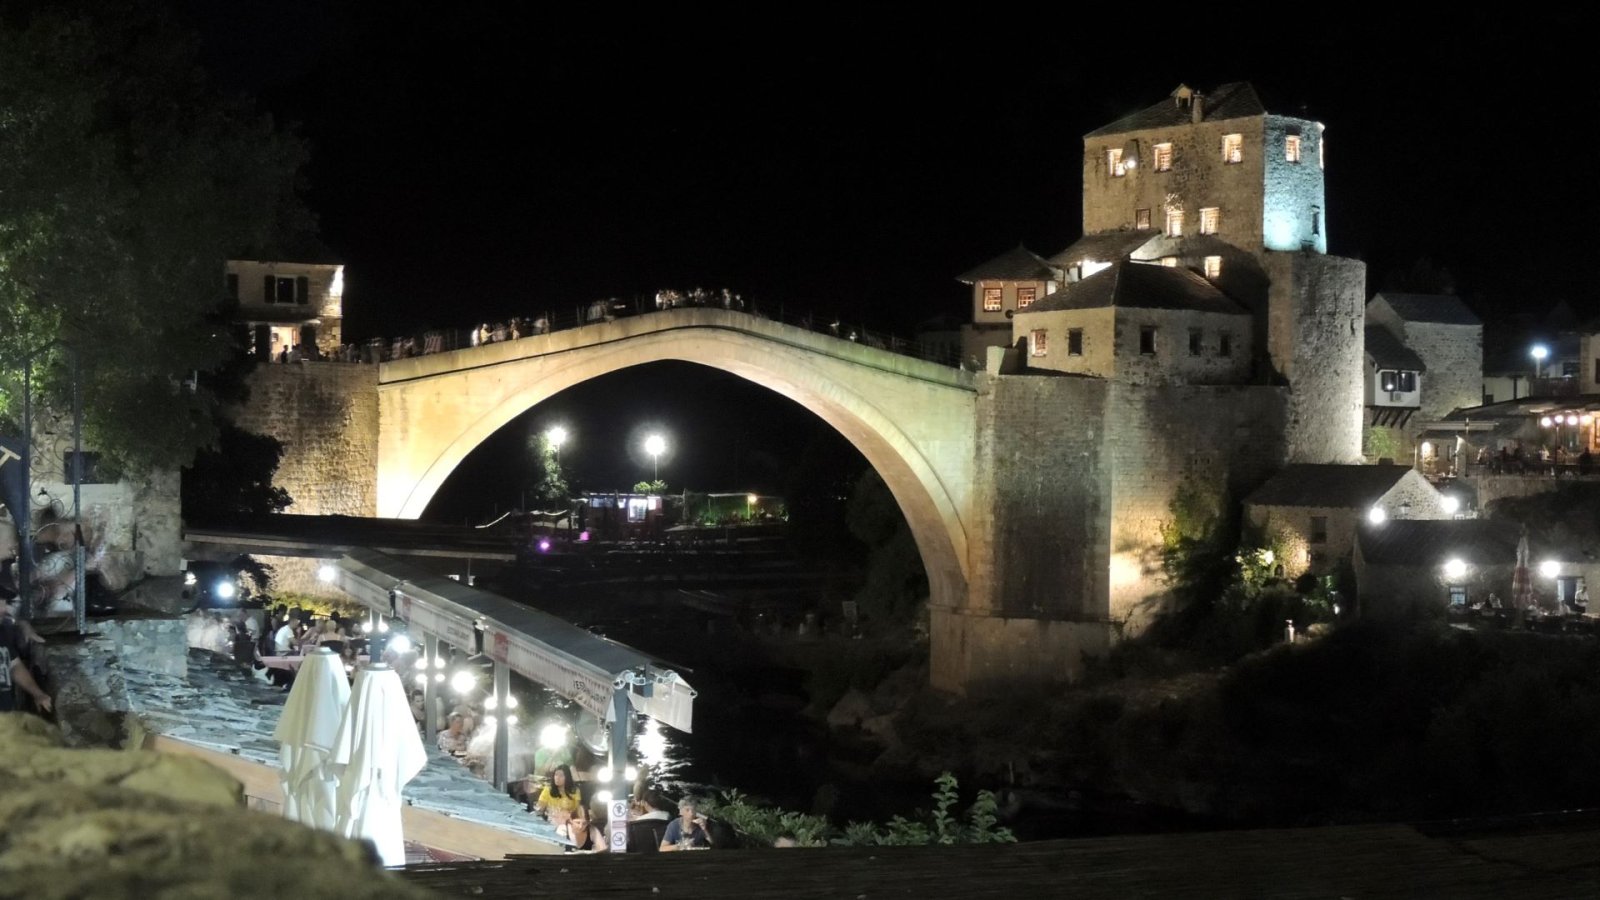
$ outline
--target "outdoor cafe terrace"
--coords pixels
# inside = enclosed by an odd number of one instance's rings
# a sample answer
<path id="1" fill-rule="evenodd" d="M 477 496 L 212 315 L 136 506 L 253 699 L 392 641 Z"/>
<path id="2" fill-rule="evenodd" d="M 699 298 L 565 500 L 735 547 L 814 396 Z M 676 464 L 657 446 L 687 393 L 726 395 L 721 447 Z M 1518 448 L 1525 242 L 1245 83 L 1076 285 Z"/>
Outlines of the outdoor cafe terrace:
<path id="1" fill-rule="evenodd" d="M 1429 424 L 1418 436 L 1415 465 L 1429 477 L 1467 477 L 1481 475 L 1514 475 L 1575 478 L 1600 476 L 1600 394 L 1559 397 L 1531 397 L 1457 410 L 1441 421 Z"/>

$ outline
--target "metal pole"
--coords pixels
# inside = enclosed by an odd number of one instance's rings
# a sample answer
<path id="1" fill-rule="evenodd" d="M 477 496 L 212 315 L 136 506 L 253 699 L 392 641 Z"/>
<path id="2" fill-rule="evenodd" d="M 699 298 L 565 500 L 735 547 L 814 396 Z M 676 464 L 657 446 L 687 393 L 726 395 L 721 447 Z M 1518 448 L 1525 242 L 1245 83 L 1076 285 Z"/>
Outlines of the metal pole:
<path id="1" fill-rule="evenodd" d="M 630 785 L 625 775 L 630 737 L 631 713 L 627 685 L 613 689 L 613 714 L 615 719 L 610 732 L 609 763 L 612 773 L 611 791 L 614 800 L 628 800 Z"/>
<path id="2" fill-rule="evenodd" d="M 438 670 L 434 661 L 439 658 L 440 644 L 438 637 L 431 633 L 424 633 L 424 644 L 425 681 L 424 688 L 424 716 L 423 720 L 425 741 L 432 743 L 439 730 L 438 723 L 438 694 L 435 675 Z"/>
<path id="3" fill-rule="evenodd" d="M 31 519 L 32 515 L 31 460 L 33 439 L 31 416 L 31 382 L 32 358 L 31 354 L 24 359 L 24 392 L 21 458 L 23 491 L 22 508 L 16 512 L 22 518 L 16 525 L 19 540 L 18 581 L 19 618 L 25 620 L 33 616 L 32 605 L 33 556 Z"/>
<path id="4" fill-rule="evenodd" d="M 494 685 L 495 709 L 497 720 L 494 742 L 493 761 L 493 782 L 497 790 L 503 791 L 507 788 L 509 769 L 509 741 L 510 727 L 506 720 L 510 712 L 508 703 L 510 670 L 507 663 L 496 661 L 494 668 Z"/>
<path id="5" fill-rule="evenodd" d="M 81 485 L 83 478 L 83 454 L 81 438 L 81 426 L 82 416 L 79 353 L 72 348 L 73 428 L 74 451 L 73 478 L 74 567 L 75 576 L 74 595 L 74 613 L 77 633 L 82 634 L 86 626 L 86 560 L 81 515 Z"/>

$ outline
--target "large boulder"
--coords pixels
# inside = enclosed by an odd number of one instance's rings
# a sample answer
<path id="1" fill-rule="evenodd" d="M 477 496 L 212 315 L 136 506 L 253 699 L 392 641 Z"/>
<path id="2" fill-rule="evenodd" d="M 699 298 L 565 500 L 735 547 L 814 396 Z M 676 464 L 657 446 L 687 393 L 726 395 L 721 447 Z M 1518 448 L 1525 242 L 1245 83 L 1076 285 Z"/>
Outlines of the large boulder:
<path id="1" fill-rule="evenodd" d="M 0 898 L 25 897 L 35 900 L 94 897 L 98 900 L 258 896 L 355 900 L 405 900 L 435 896 L 429 892 L 406 884 L 378 869 L 371 847 L 244 808 L 241 787 L 231 776 L 197 759 L 143 751 L 65 749 L 53 727 L 33 716 L 0 712 Z"/>

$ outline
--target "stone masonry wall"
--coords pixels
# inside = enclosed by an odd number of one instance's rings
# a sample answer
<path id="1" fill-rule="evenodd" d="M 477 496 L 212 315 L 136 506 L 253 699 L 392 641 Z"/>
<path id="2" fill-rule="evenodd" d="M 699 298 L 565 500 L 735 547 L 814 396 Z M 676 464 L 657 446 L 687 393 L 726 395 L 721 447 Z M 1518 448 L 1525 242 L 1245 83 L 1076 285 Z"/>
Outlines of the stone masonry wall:
<path id="1" fill-rule="evenodd" d="M 1105 461 L 1111 477 L 1111 501 L 1108 614 L 1127 635 L 1140 631 L 1171 606 L 1160 568 L 1161 530 L 1171 518 L 1171 502 L 1185 483 L 1222 490 L 1227 503 L 1236 504 L 1284 462 L 1283 424 L 1287 402 L 1283 388 L 1264 386 L 1184 386 L 1138 387 L 1119 384 L 1112 389 L 1105 411 Z"/>
<path id="2" fill-rule="evenodd" d="M 1291 387 L 1287 435 L 1289 462 L 1354 462 L 1361 459 L 1363 414 L 1362 381 L 1364 375 L 1365 263 L 1316 253 L 1264 253 L 1264 266 L 1269 276 L 1268 347 L 1273 365 Z"/>
<path id="3" fill-rule="evenodd" d="M 183 618 L 128 618 L 95 620 L 90 633 L 77 642 L 52 642 L 45 646 L 51 674 L 50 685 L 63 735 L 72 746 L 116 746 L 126 737 L 123 718 L 130 711 L 122 674 L 130 669 L 184 677 L 187 673 L 187 624 Z"/>
<path id="4" fill-rule="evenodd" d="M 1321 163 L 1322 125 L 1313 121 L 1274 115 L 1265 118 L 1265 170 L 1262 232 L 1265 248 L 1290 252 L 1308 245 L 1319 254 L 1327 251 L 1327 215 L 1324 174 Z M 1298 134 L 1300 139 L 1300 157 L 1298 162 L 1288 161 L 1285 144 L 1289 134 Z"/>
<path id="5" fill-rule="evenodd" d="M 246 430 L 275 437 L 284 443 L 284 454 L 275 480 L 295 501 L 288 511 L 296 514 L 376 516 L 377 445 L 378 439 L 377 366 L 328 363 L 261 365 L 250 375 L 250 399 L 234 413 L 234 422 Z"/>

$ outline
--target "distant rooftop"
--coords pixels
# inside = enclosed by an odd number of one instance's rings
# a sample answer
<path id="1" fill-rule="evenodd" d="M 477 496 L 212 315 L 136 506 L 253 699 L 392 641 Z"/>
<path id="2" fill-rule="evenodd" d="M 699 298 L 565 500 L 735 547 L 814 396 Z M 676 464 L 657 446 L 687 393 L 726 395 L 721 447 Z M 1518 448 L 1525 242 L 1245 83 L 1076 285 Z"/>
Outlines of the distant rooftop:
<path id="1" fill-rule="evenodd" d="M 1399 317 L 1408 322 L 1460 325 L 1482 325 L 1481 321 L 1459 298 L 1448 295 L 1433 295 L 1387 292 L 1381 292 L 1373 298 L 1373 304 L 1383 299 Z"/>
<path id="2" fill-rule="evenodd" d="M 1246 311 L 1205 279 L 1188 269 L 1118 260 L 1105 269 L 1086 279 L 1070 285 L 1035 303 L 1018 315 L 1061 310 L 1115 307 L 1184 310 L 1243 315 Z"/>
<path id="3" fill-rule="evenodd" d="M 958 276 L 956 280 L 970 284 L 988 280 L 1013 281 L 1040 281 L 1051 280 L 1056 277 L 1055 272 L 1043 258 L 1020 245 Z"/>
<path id="4" fill-rule="evenodd" d="M 1412 470 L 1409 466 L 1391 465 L 1292 464 L 1286 467 L 1246 498 L 1247 505 L 1363 509 L 1378 501 Z"/>
<path id="5" fill-rule="evenodd" d="M 1087 134 L 1087 138 L 1158 128 L 1186 125 L 1192 121 L 1192 110 L 1186 103 L 1179 103 L 1179 95 L 1186 91 L 1201 98 L 1203 121 L 1223 120 L 1265 115 L 1267 111 L 1252 85 L 1247 82 L 1233 82 L 1218 86 L 1209 93 L 1193 92 L 1182 84 L 1166 99 L 1142 110 L 1132 113 Z"/>
<path id="6" fill-rule="evenodd" d="M 1160 235 L 1158 230 L 1142 230 L 1101 232 L 1085 235 L 1068 247 L 1049 258 L 1050 264 L 1063 268 L 1075 266 L 1087 261 L 1107 263 L 1124 259 Z"/>
<path id="7" fill-rule="evenodd" d="M 1382 367 L 1410 370 L 1421 372 L 1426 371 L 1423 361 L 1386 328 L 1380 325 L 1368 325 L 1365 330 L 1364 352 L 1378 365 Z"/>

